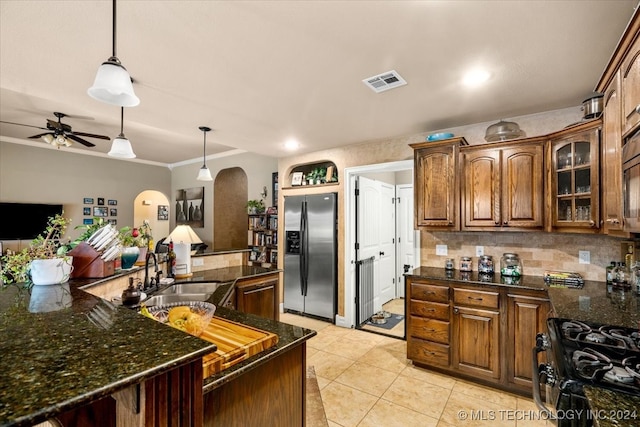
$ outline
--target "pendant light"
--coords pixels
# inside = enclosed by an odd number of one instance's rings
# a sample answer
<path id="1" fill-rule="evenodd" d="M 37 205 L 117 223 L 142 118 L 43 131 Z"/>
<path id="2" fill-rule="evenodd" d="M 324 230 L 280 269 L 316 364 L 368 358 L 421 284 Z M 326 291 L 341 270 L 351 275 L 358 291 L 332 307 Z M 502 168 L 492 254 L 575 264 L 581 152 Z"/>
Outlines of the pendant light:
<path id="1" fill-rule="evenodd" d="M 139 98 L 135 95 L 132 84 L 132 80 L 129 74 L 116 55 L 116 0 L 113 0 L 112 49 L 112 56 L 108 58 L 106 62 L 102 63 L 98 70 L 93 86 L 89 88 L 87 92 L 92 98 L 109 104 L 127 107 L 132 107 L 137 106 L 140 102 Z"/>
<path id="2" fill-rule="evenodd" d="M 212 129 L 203 125 L 198 128 L 204 133 L 204 138 L 203 161 L 203 165 L 200 169 L 196 180 L 203 181 L 212 181 L 213 179 L 211 175 L 210 171 L 206 165 L 206 133 Z"/>
<path id="3" fill-rule="evenodd" d="M 113 140 L 111 149 L 108 153 L 109 156 L 119 158 L 129 158 L 127 159 L 135 158 L 136 156 L 132 149 L 130 142 L 125 136 L 123 132 L 123 115 L 124 107 L 121 107 L 121 125 L 120 134 Z"/>

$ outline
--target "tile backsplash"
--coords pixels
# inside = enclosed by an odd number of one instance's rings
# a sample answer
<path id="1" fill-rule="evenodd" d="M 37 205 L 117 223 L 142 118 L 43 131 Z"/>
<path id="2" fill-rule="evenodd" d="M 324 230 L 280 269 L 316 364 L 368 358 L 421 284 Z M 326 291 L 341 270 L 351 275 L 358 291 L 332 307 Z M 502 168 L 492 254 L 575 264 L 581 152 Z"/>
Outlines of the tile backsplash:
<path id="1" fill-rule="evenodd" d="M 576 234 L 510 232 L 506 233 L 492 232 L 428 232 L 422 231 L 420 236 L 421 240 L 421 266 L 444 267 L 445 258 L 453 258 L 458 269 L 460 256 L 471 256 L 473 260 L 473 270 L 477 272 L 476 246 L 483 246 L 484 254 L 492 256 L 497 270 L 502 254 L 506 252 L 517 253 L 520 257 L 525 275 L 543 276 L 546 270 L 577 272 L 587 280 L 605 281 L 605 267 L 612 261 L 624 261 L 621 257 L 621 244 L 625 239 L 603 236 Z M 590 264 L 579 264 L 579 251 L 590 251 Z M 436 245 L 447 245 L 448 256 L 436 255 Z"/>

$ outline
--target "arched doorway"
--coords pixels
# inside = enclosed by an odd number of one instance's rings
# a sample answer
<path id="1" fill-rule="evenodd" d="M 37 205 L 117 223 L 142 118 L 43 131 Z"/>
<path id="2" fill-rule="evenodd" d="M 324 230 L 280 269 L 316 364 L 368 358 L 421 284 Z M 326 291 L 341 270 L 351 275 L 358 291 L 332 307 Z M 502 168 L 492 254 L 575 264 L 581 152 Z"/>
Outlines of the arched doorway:
<path id="1" fill-rule="evenodd" d="M 246 207 L 248 198 L 247 176 L 243 169 L 238 167 L 221 170 L 216 176 L 214 183 L 214 237 L 213 242 L 214 250 L 247 248 L 247 230 L 248 224 Z"/>
<path id="2" fill-rule="evenodd" d="M 149 221 L 152 231 L 153 238 L 156 242 L 170 234 L 170 223 L 168 214 L 169 210 L 169 201 L 166 195 L 158 191 L 152 190 L 145 190 L 137 195 L 134 201 L 134 220 L 133 227 L 139 227 L 145 220 Z M 158 213 L 163 213 L 167 212 L 166 216 Z"/>

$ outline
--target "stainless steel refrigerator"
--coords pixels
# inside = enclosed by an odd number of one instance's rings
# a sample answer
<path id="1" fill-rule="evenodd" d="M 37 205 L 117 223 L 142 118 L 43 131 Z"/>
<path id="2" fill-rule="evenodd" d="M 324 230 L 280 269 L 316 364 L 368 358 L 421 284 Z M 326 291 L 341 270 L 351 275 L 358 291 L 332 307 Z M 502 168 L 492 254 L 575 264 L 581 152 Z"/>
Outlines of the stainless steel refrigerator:
<path id="1" fill-rule="evenodd" d="M 284 289 L 284 307 L 286 311 L 306 314 L 327 319 L 333 322 L 337 307 L 336 299 L 337 289 L 337 193 L 300 196 L 284 196 L 285 228 Z"/>

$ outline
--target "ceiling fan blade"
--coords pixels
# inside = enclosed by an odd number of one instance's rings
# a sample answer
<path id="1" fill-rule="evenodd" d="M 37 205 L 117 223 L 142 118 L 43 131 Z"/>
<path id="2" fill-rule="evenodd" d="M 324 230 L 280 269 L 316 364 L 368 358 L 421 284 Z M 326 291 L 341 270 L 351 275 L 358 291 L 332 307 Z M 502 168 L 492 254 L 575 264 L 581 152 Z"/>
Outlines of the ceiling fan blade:
<path id="1" fill-rule="evenodd" d="M 87 147 L 93 147 L 96 145 L 83 139 L 79 137 L 74 134 L 66 134 L 65 136 L 70 139 L 86 146 Z"/>
<path id="2" fill-rule="evenodd" d="M 43 127 L 30 125 L 13 122 L 5 121 L 0 121 L 0 123 L 3 123 L 17 125 L 22 126 L 35 128 L 40 129 L 47 130 L 47 128 Z"/>
<path id="3" fill-rule="evenodd" d="M 34 135 L 27 138 L 32 139 L 38 139 L 48 134 L 54 135 L 54 134 L 50 132 L 40 134 L 36 135 Z"/>
<path id="4" fill-rule="evenodd" d="M 108 140 L 112 139 L 109 136 L 93 134 L 81 132 L 73 132 L 74 135 L 88 137 L 100 139 Z"/>

